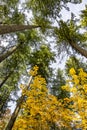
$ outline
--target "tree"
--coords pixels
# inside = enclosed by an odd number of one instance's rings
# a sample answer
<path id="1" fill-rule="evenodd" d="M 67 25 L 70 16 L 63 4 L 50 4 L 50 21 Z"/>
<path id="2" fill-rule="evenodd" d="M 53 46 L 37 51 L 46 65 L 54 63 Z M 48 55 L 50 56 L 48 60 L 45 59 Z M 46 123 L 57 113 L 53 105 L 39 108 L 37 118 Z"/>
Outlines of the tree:
<path id="1" fill-rule="evenodd" d="M 59 1 L 55 0 L 55 1 L 52 0 L 51 4 L 49 1 L 47 3 L 46 1 L 42 2 L 40 0 L 37 2 L 37 1 L 34 1 L 34 3 L 32 1 L 28 1 L 28 3 L 25 3 L 26 9 L 29 10 L 29 9 L 32 10 L 34 17 L 34 18 L 36 22 L 39 27 L 45 28 L 47 27 L 45 23 L 46 20 L 50 21 L 51 20 L 50 18 L 54 19 L 52 20 L 57 20 L 58 17 L 61 9 L 62 8 L 64 7 L 67 8 L 67 5 L 68 1 L 65 1 L 64 3 L 64 0 L 62 5 L 60 0 Z M 62 41 L 60 42 L 67 42 L 71 47 L 82 55 L 86 57 L 87 57 L 87 51 L 78 45 L 78 43 L 77 39 L 78 38 L 77 35 L 75 27 L 73 31 L 72 28 L 72 26 L 75 26 L 76 27 L 75 23 L 74 25 L 70 25 L 71 23 L 71 22 L 70 20 L 70 24 L 67 25 L 67 24 L 63 22 L 59 22 L 58 25 L 60 26 L 59 29 L 59 30 L 63 31 L 61 32 L 63 33 Z M 18 10 L 16 6 L 14 7 L 16 7 L 13 14 L 13 18 L 16 17 L 20 18 L 19 19 L 20 22 L 20 20 L 21 16 L 23 20 L 23 16 L 20 15 L 24 15 Z M 78 0 L 80 1 L 76 0 L 78 1 L 69 1 L 72 3 L 79 3 L 82 1 Z M 14 25 L 12 25 L 12 26 L 13 28 L 13 26 L 17 26 L 17 30 L 16 29 L 16 27 L 15 27 L 15 31 L 16 31 L 20 29 L 18 29 L 18 25 Z M 8 25 L 3 25 L 5 26 L 1 25 L 2 28 L 6 28 L 5 27 L 7 28 Z M 5 31 L 11 29 L 12 31 L 12 28 L 11 28 L 8 29 L 5 29 Z M 26 25 L 19 25 L 20 26 L 28 26 Z M 58 33 L 56 33 L 58 38 L 59 38 Z M 9 11 L 8 10 L 9 14 L 11 10 L 8 9 Z M 62 37 L 61 33 L 59 32 L 60 33 L 59 35 L 61 35 Z M 73 37 L 71 37 L 71 33 L 72 35 Z M 74 37 L 76 35 L 77 38 Z M 63 29 L 64 27 L 64 30 L 62 30 L 61 29 Z M 35 2 L 36 2 L 36 4 L 34 4 Z M 46 7 L 50 6 L 49 7 L 49 8 Z M 11 26 L 11 25 L 8 26 L 12 27 Z M 49 28 L 48 26 L 47 30 Z M 32 7 L 31 5 L 32 3 Z M 43 11 L 42 9 L 43 7 Z M 54 9 L 55 7 L 55 11 Z M 42 23 L 42 27 L 41 25 Z M 58 31 L 57 29 L 56 31 Z M 68 35 L 69 33 L 69 37 Z M 64 38 L 65 36 L 65 40 Z M 6 8 L 7 10 L 7 7 Z M 37 15 L 38 14 L 40 15 Z M 2 30 L 3 32 L 3 29 Z"/>
<path id="2" fill-rule="evenodd" d="M 33 4 L 33 1 L 28 1 L 28 4 L 27 5 L 32 11 L 37 24 L 41 25 L 42 22 L 42 27 L 45 27 L 46 29 L 46 26 L 43 21 L 47 21 L 45 20 L 51 21 L 51 25 L 52 24 L 52 20 L 55 21 L 57 21 L 57 23 L 59 27 L 59 29 L 57 26 L 55 30 L 54 28 L 54 34 L 57 39 L 56 38 L 57 44 L 57 46 L 60 48 L 62 48 L 61 50 L 63 50 L 63 48 L 61 47 L 68 48 L 70 45 L 72 48 L 72 49 L 79 53 L 83 56 L 87 58 L 87 52 L 85 48 L 81 44 L 82 41 L 83 43 L 84 35 L 82 39 L 82 34 L 80 34 L 77 24 L 76 25 L 73 19 L 72 19 L 66 22 L 64 22 L 60 20 L 58 20 L 60 12 L 60 11 L 62 8 L 63 7 L 67 8 L 67 3 L 68 1 L 63 2 L 62 6 L 61 3 L 61 1 L 56 1 L 58 0 L 53 1 L 53 0 L 51 2 L 48 0 L 48 2 L 46 1 L 43 2 L 39 0 L 40 1 L 35 0 Z M 82 1 L 69 1 L 72 3 L 79 3 Z M 62 45 L 59 46 L 59 45 L 60 41 Z M 80 41 L 80 46 L 79 44 Z M 64 4 L 66 5 L 63 5 Z M 81 26 L 80 27 L 81 29 Z M 53 37 L 53 34 L 52 35 Z"/>
<path id="3" fill-rule="evenodd" d="M 87 27 L 87 18 L 86 14 L 87 10 L 87 6 L 85 6 L 85 9 L 81 11 L 81 16 L 80 14 L 81 19 L 81 23 L 83 26 L 83 28 Z"/>
<path id="4" fill-rule="evenodd" d="M 87 126 L 87 118 L 86 120 L 87 114 L 87 110 L 86 112 L 87 108 L 87 104 L 86 100 L 87 96 L 86 94 L 87 90 L 87 73 L 83 71 L 84 70 L 80 68 L 79 70 L 78 68 L 78 74 L 76 74 L 76 70 L 75 72 L 74 68 L 71 68 L 70 73 L 71 77 L 69 81 L 68 79 L 68 83 L 67 85 L 62 87 L 63 89 L 68 91 L 72 94 L 70 98 L 70 99 L 72 102 L 72 106 L 70 105 L 72 107 L 70 107 L 72 110 L 76 115 L 77 119 L 74 118 L 73 123 L 75 125 L 73 125 L 75 129 L 78 128 L 80 128 L 86 130 Z"/>
<path id="5" fill-rule="evenodd" d="M 41 3 L 40 1 L 35 4 L 37 6 L 34 6 L 32 5 L 32 8 L 31 5 L 32 4 L 33 4 L 34 3 L 30 1 L 27 3 L 26 4 L 27 8 L 29 11 L 28 7 L 30 7 L 34 13 L 34 14 L 36 21 L 36 23 L 40 23 L 39 24 L 38 26 L 32 26 L 36 28 L 39 27 L 45 28 L 45 18 L 44 20 L 45 16 L 49 21 L 49 17 L 52 17 L 53 19 L 57 19 L 58 15 L 56 14 L 59 14 L 60 11 L 63 6 L 62 6 L 60 1 L 56 1 L 56 0 L 53 2 L 52 0 L 53 5 L 51 7 L 51 2 L 50 4 L 48 0 L 48 3 L 44 1 L 44 2 Z M 87 57 L 87 51 L 79 46 L 78 47 L 77 41 L 74 40 L 74 38 L 75 34 L 77 38 L 79 38 L 75 32 L 76 28 L 75 27 L 73 31 L 72 28 L 72 27 L 77 25 L 73 24 L 75 25 L 72 25 L 71 21 L 69 25 L 68 23 L 68 27 L 67 24 L 63 22 L 59 22 L 60 27 L 59 30 L 60 30 L 59 32 L 60 33 L 59 36 L 58 35 L 58 31 L 56 28 L 56 31 L 54 31 L 57 35 L 58 39 L 60 36 L 61 35 L 62 36 L 63 33 L 64 38 L 63 36 L 62 39 L 63 41 L 60 42 L 66 42 L 75 50 L 84 56 Z M 28 27 L 31 28 L 33 27 L 29 25 L 1 25 L 1 30 L 3 33 L 4 34 L 7 32 L 3 32 L 3 30 L 8 31 L 8 33 L 13 31 L 13 32 L 16 31 L 20 30 L 21 29 L 23 30 L 27 28 L 28 30 Z M 23 20 L 23 16 L 20 15 L 22 15 L 21 12 L 19 12 L 17 8 L 15 8 L 13 16 L 13 20 L 15 17 L 19 17 L 19 21 L 20 20 L 21 16 Z M 40 12 L 40 15 L 41 13 L 43 14 L 43 18 L 41 18 L 39 19 L 43 19 L 41 21 L 37 21 L 38 20 L 36 14 L 38 12 Z M 45 10 L 44 11 L 44 7 L 42 11 L 41 8 L 42 6 L 43 8 L 43 4 L 45 8 L 46 7 L 47 10 Z M 82 1 L 80 1 L 75 1 L 72 3 L 78 3 Z M 68 2 L 66 1 L 63 3 L 65 4 Z M 55 7 L 58 10 L 54 10 Z M 49 6 L 49 10 L 47 7 L 47 6 Z M 71 37 L 71 33 L 72 35 L 74 37 Z M 43 26 L 42 22 L 43 23 L 44 23 L 44 26 Z M 49 28 L 48 26 L 47 30 Z M 64 29 L 64 30 L 61 29 L 65 28 Z M 61 34 L 60 32 L 62 32 L 62 34 Z M 64 39 L 65 36 L 65 41 Z M 70 2 L 72 2 L 71 0 Z M 66 5 L 65 7 L 67 7 Z M 38 6 L 38 10 L 37 8 Z M 39 16 L 41 17 L 41 15 Z M 72 29 L 72 33 L 71 31 Z M 7 7 L 6 8 L 7 10 Z M 42 27 L 41 25 L 42 24 Z"/>
<path id="6" fill-rule="evenodd" d="M 9 97 L 11 92 L 13 91 L 17 91 L 18 90 L 17 87 L 18 89 L 18 84 L 21 74 L 25 73 L 26 69 L 29 64 L 29 56 L 31 52 L 31 48 L 35 46 L 37 42 L 39 46 L 40 44 L 41 38 L 39 36 L 36 30 L 29 30 L 29 31 L 22 33 L 17 33 L 17 40 L 16 38 L 17 45 L 15 45 L 14 44 L 10 46 L 10 43 L 6 49 L 5 54 L 2 53 L 2 55 L 6 55 L 7 52 L 7 55 L 9 51 L 9 47 L 11 49 L 16 47 L 14 46 L 17 46 L 17 48 L 13 54 L 9 55 L 9 57 L 4 60 L 0 65 L 1 65 L 0 68 L 0 81 L 1 81 L 0 83 L 1 87 L 0 92 L 1 90 L 1 98 L 0 111 L 3 112 L 3 107 L 5 111 L 6 106 L 7 107 L 6 103 L 7 104 L 11 97 Z M 14 42 L 13 40 L 12 43 Z"/>
<path id="7" fill-rule="evenodd" d="M 25 97 L 23 94 L 19 99 L 17 103 L 16 107 L 13 113 L 12 114 L 10 119 L 9 122 L 8 122 L 6 127 L 5 130 L 12 130 L 12 128 L 18 115 L 21 108 L 21 105 Z M 31 81 L 32 81 L 32 75 L 29 79 L 28 84 L 26 88 L 26 90 L 29 89 Z"/>
<path id="8" fill-rule="evenodd" d="M 30 58 L 30 62 L 28 63 L 32 66 L 30 67 L 34 67 L 35 64 L 39 66 L 38 74 L 39 72 L 39 74 L 44 76 L 46 79 L 46 81 L 48 81 L 51 67 L 49 67 L 50 61 L 52 60 L 53 62 L 54 58 L 54 55 L 51 51 L 50 53 L 50 49 L 46 46 L 44 45 L 40 47 L 39 50 L 34 51 L 31 55 Z M 6 130 L 11 130 L 18 115 L 20 108 L 22 101 L 23 103 L 24 97 L 25 96 L 21 96 L 21 98 L 20 98 L 18 103 L 17 104 L 13 114 L 12 115 L 10 120 L 7 126 L 6 125 Z M 35 71 L 38 69 L 33 70 Z M 32 57 L 33 55 L 33 59 Z M 26 89 L 28 89 L 27 87 Z M 29 88 L 29 85 L 28 86 Z"/>
<path id="9" fill-rule="evenodd" d="M 62 46 L 62 48 L 60 49 L 67 51 L 65 50 L 69 51 L 69 47 L 71 46 L 73 50 L 74 50 L 79 53 L 83 56 L 87 58 L 87 52 L 85 48 L 79 46 L 83 46 L 78 44 L 80 43 L 81 45 L 81 41 L 83 44 L 86 40 L 84 36 L 84 35 L 79 32 L 79 29 L 82 29 L 78 26 L 74 24 L 76 23 L 72 20 L 68 21 L 70 22 L 67 21 L 67 23 L 62 21 L 61 20 L 59 24 L 60 26 L 60 27 L 55 29 L 54 32 L 54 34 L 57 39 L 57 45 L 59 45 L 58 48 L 60 48 Z M 86 47 L 85 44 L 84 46 Z M 62 43 L 63 45 L 61 45 Z"/>
<path id="10" fill-rule="evenodd" d="M 54 62 L 55 62 L 55 56 L 54 58 L 55 54 L 55 53 L 50 50 L 52 49 L 48 46 L 44 44 L 40 46 L 41 47 L 37 49 L 32 52 L 29 58 L 30 58 L 30 62 L 29 63 L 31 67 L 35 66 L 36 65 L 39 67 L 38 74 L 42 76 L 46 79 L 47 82 L 49 82 L 50 75 L 51 77 L 52 75 L 52 67 L 50 67 L 50 64 Z"/>
<path id="11" fill-rule="evenodd" d="M 31 83 L 30 88 L 27 92 L 24 86 L 22 89 L 24 95 L 26 95 L 26 101 L 23 103 L 21 108 L 22 108 L 21 112 L 13 128 L 13 130 L 16 129 L 20 130 L 19 129 L 23 130 L 28 129 L 34 130 L 34 129 L 38 130 L 39 129 L 43 129 L 41 130 L 47 129 L 47 130 L 51 128 L 54 123 L 57 129 L 67 128 L 65 129 L 81 128 L 85 130 L 86 130 L 87 126 L 87 122 L 86 118 L 87 114 L 87 104 L 86 100 L 87 96 L 86 94 L 87 88 L 87 73 L 86 73 L 81 69 L 77 70 L 79 71 L 78 76 L 76 73 L 74 69 L 75 68 L 71 68 L 70 72 L 69 72 L 72 77 L 66 83 L 66 85 L 62 86 L 62 90 L 63 89 L 73 94 L 68 98 L 65 97 L 65 98 L 61 100 L 56 100 L 58 99 L 54 96 L 48 93 L 46 86 L 46 82 L 45 81 L 42 77 L 38 75 L 34 77 L 32 84 Z"/>
<path id="12" fill-rule="evenodd" d="M 10 109 L 7 109 L 2 117 L 1 119 L 0 117 L 0 130 L 3 130 L 4 129 L 6 124 L 8 120 L 8 118 L 10 118 L 11 113 Z"/>
<path id="13" fill-rule="evenodd" d="M 14 53 L 17 49 L 17 47 L 15 45 L 12 49 L 11 47 L 11 50 L 10 50 L 6 53 L 0 56 L 0 62 L 1 62 Z"/>
<path id="14" fill-rule="evenodd" d="M 27 46 L 24 48 L 22 48 L 20 45 L 20 49 L 19 47 L 14 54 L 14 56 L 13 54 L 10 58 L 9 56 L 9 59 L 4 61 L 2 64 L 3 65 L 0 69 L 1 69 L 1 73 L 0 75 L 2 80 L 1 85 L 1 90 L 0 88 L 1 94 L 1 99 L 0 103 L 1 102 L 0 106 L 0 110 L 2 113 L 4 105 L 5 107 L 8 105 L 6 105 L 9 99 L 10 94 L 12 90 L 16 90 L 17 88 L 17 84 L 19 80 L 21 75 L 26 68 L 24 64 L 24 62 L 29 55 L 30 54 L 30 50 L 28 46 Z M 21 66 L 20 62 L 21 62 L 23 63 Z M 27 54 L 26 52 L 24 53 L 25 50 L 27 51 Z M 24 51 L 23 49 L 25 49 Z"/>
<path id="15" fill-rule="evenodd" d="M 7 75 L 6 76 L 0 84 L 0 88 L 3 86 L 10 76 L 12 74 L 10 73 Z"/>
<path id="16" fill-rule="evenodd" d="M 78 69 L 82 68 L 84 71 L 85 72 L 87 72 L 87 68 L 86 70 L 87 66 L 85 62 L 83 62 L 83 59 L 79 58 L 74 57 L 76 56 L 72 56 L 66 61 L 65 68 L 66 74 L 69 74 L 69 70 L 72 68 L 74 68 L 77 74 L 78 74 Z"/>
<path id="17" fill-rule="evenodd" d="M 4 34 L 9 33 L 20 31 L 26 30 L 27 28 L 27 30 L 30 29 L 30 30 L 33 29 L 40 27 L 41 26 L 31 25 L 0 25 L 0 35 Z"/>
<path id="18" fill-rule="evenodd" d="M 58 17 L 61 9 L 62 8 L 64 7 L 67 8 L 67 5 L 68 1 L 64 1 L 66 2 L 63 1 L 63 6 L 61 3 L 61 1 L 57 0 L 59 1 L 54 0 L 56 1 L 50 0 L 47 2 L 46 1 L 42 2 L 39 0 L 38 2 L 36 1 L 34 1 L 34 4 L 32 1 L 30 1 L 27 3 L 25 3 L 28 11 L 29 9 L 27 8 L 30 8 L 32 10 L 34 17 L 36 21 L 36 23 L 40 23 L 38 24 L 40 27 L 41 23 L 44 23 L 45 19 L 45 18 L 49 20 L 49 17 L 54 18 L 52 19 L 57 20 Z M 67 38 L 69 45 L 70 43 L 70 47 L 71 46 L 77 51 L 86 57 L 87 55 L 87 54 L 86 50 L 82 49 L 81 47 L 77 45 L 77 42 L 76 45 L 71 37 L 70 36 L 68 40 Z M 70 1 L 68 2 L 75 3 L 79 3 L 82 1 L 78 0 L 80 1 L 76 0 L 78 1 L 72 1 L 74 2 Z M 19 14 L 18 10 L 17 9 L 16 7 L 15 13 Z M 15 16 L 19 16 L 20 15 L 15 15 Z M 5 25 L 2 27 L 5 28 Z M 45 26 L 42 26 L 43 29 Z M 11 26 L 15 26 L 17 25 L 13 25 Z M 49 8 L 46 7 L 50 6 L 49 7 Z M 38 20 L 41 19 L 41 21 Z M 39 14 L 38 16 L 36 15 Z M 14 15 L 12 16 L 14 17 Z M 36 5 L 35 3 L 36 2 Z M 44 17 L 41 17 L 42 16 Z"/>
<path id="19" fill-rule="evenodd" d="M 32 10 L 33 12 L 34 17 L 37 18 L 43 18 L 49 20 L 57 20 L 58 19 L 60 15 L 60 11 L 64 8 L 66 8 L 68 10 L 67 4 L 68 2 L 76 4 L 83 2 L 80 0 L 75 0 L 71 1 L 73 0 L 67 1 L 68 0 L 62 1 L 64 0 L 60 1 L 62 0 L 46 0 L 48 1 L 44 0 L 45 1 L 38 0 L 40 1 L 36 0 L 35 1 L 29 0 L 31 1 L 27 1 L 26 6 L 27 8 Z"/>
<path id="20" fill-rule="evenodd" d="M 37 72 L 32 72 L 33 76 L 34 76 L 32 84 L 31 83 L 30 88 L 28 91 L 24 88 L 26 87 L 22 87 L 23 95 L 27 96 L 26 97 L 26 100 L 24 104 L 23 102 L 21 109 L 22 109 L 20 114 L 13 128 L 13 130 L 16 129 L 24 129 L 22 130 L 29 129 L 33 130 L 36 129 L 36 130 L 40 129 L 44 130 L 45 129 L 50 130 L 55 124 L 55 128 L 59 130 L 59 127 L 60 129 L 61 125 L 64 125 L 65 127 L 63 120 L 63 116 L 61 119 L 62 114 L 62 110 L 61 112 L 61 116 L 60 113 L 60 109 L 62 109 L 62 105 L 61 102 L 57 101 L 57 98 L 52 95 L 48 94 L 48 89 L 47 91 L 46 83 L 45 79 L 41 77 L 42 76 L 36 74 L 36 77 L 35 74 Z M 64 114 L 67 114 L 67 109 L 65 108 L 66 113 Z M 69 128 L 69 123 L 66 127 L 68 126 Z M 20 125 L 22 122 L 22 126 Z"/>
<path id="21" fill-rule="evenodd" d="M 56 1 L 48 2 L 50 1 L 46 2 L 47 1 L 42 2 L 39 0 L 38 2 L 36 1 L 33 2 L 31 1 L 28 2 L 28 5 L 33 12 L 34 17 L 36 21 L 37 24 L 38 22 L 39 26 L 41 22 L 42 22 L 42 26 L 43 26 L 43 22 L 41 21 L 45 21 L 46 19 L 52 23 L 52 19 L 53 21 L 57 21 L 57 23 L 59 27 L 56 27 L 56 29 L 54 29 L 54 37 L 58 38 L 56 39 L 58 48 L 61 48 L 61 50 L 65 50 L 62 47 L 66 48 L 67 51 L 70 45 L 71 46 L 73 50 L 74 50 L 82 55 L 87 58 L 87 52 L 85 48 L 83 46 L 83 42 L 86 42 L 82 40 L 84 39 L 86 40 L 82 34 L 79 31 L 79 26 L 77 26 L 76 21 L 76 20 L 71 19 L 66 22 L 59 20 L 58 19 L 59 14 L 61 9 L 62 9 L 63 6 L 67 8 L 66 3 L 68 2 L 66 1 L 64 2 L 65 6 L 64 5 L 62 6 L 60 1 L 54 0 Z M 76 2 L 82 2 L 80 1 L 73 1 L 73 3 Z M 45 28 L 47 26 L 45 25 L 44 25 Z M 58 44 L 61 42 L 61 45 Z M 35 2 L 37 3 L 35 4 L 34 4 Z M 33 6 L 30 5 L 32 4 Z M 81 25 L 80 28 L 81 30 Z M 70 2 L 72 2 L 71 0 Z M 49 5 L 49 9 L 48 7 Z M 80 42 L 80 46 L 79 44 Z M 53 34 L 52 35 L 53 37 Z M 83 36 L 83 39 L 82 37 Z"/>
<path id="22" fill-rule="evenodd" d="M 63 84 L 64 86 L 66 82 L 65 83 L 64 71 L 59 68 L 57 71 L 57 73 L 54 77 L 53 75 L 51 86 L 53 87 L 50 87 L 51 91 L 51 95 L 52 94 L 58 98 L 58 99 L 62 99 L 66 97 L 66 98 L 70 96 L 70 92 L 69 94 L 68 92 L 63 90 L 62 88 Z"/>

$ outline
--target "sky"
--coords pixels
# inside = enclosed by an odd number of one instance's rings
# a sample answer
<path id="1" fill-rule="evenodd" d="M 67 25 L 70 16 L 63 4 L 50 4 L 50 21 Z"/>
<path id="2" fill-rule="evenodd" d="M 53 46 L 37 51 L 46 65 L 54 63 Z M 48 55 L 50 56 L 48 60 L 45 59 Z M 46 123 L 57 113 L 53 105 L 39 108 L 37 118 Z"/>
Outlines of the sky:
<path id="1" fill-rule="evenodd" d="M 67 4 L 69 8 L 70 6 L 70 11 L 68 12 L 64 9 L 62 10 L 62 14 L 63 18 L 65 21 L 70 18 L 70 14 L 71 12 L 75 14 L 77 18 L 78 16 L 79 18 L 79 15 L 81 11 L 81 10 L 85 9 L 85 5 L 87 4 L 87 0 L 82 0 L 82 3 L 80 4 L 73 4 L 69 3 Z"/>

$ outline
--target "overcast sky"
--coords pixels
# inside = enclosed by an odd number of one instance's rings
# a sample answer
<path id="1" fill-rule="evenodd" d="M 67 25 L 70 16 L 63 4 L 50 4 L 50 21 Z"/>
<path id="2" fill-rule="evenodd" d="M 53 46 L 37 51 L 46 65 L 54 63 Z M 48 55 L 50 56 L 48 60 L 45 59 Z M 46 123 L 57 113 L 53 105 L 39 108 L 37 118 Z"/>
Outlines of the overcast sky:
<path id="1" fill-rule="evenodd" d="M 73 13 L 78 17 L 79 17 L 79 15 L 81 11 L 81 10 L 85 9 L 85 5 L 87 4 L 87 0 L 82 0 L 82 3 L 80 4 L 73 4 L 69 3 L 68 6 L 70 9 L 70 11 L 68 13 L 64 8 L 62 11 L 62 15 L 64 20 L 66 20 L 70 18 L 71 16 L 70 15 L 71 11 Z"/>

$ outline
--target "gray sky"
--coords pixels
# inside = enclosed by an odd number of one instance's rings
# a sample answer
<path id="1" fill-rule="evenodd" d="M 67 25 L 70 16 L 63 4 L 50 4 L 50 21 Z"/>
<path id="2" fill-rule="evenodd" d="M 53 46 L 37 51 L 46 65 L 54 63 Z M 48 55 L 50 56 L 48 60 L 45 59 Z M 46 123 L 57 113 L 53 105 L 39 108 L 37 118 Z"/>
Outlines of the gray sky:
<path id="1" fill-rule="evenodd" d="M 70 11 L 68 13 L 64 8 L 62 11 L 62 15 L 64 20 L 66 20 L 70 18 L 70 14 L 71 12 L 75 14 L 77 18 L 78 16 L 79 18 L 79 15 L 81 11 L 81 10 L 85 9 L 85 5 L 87 4 L 87 0 L 81 0 L 84 1 L 80 4 L 73 4 L 69 3 L 68 5 L 70 9 Z"/>

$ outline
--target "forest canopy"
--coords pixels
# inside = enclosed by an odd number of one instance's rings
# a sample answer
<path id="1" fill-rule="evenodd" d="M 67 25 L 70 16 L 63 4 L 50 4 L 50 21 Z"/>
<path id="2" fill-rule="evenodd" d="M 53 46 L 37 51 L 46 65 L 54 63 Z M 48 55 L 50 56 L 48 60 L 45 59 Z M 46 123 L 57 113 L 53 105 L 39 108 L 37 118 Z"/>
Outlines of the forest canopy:
<path id="1" fill-rule="evenodd" d="M 86 130 L 87 128 L 87 62 L 87 6 L 85 0 L 22 0 L 24 1 L 16 0 L 1 0 L 0 3 L 0 130 L 79 130 L 77 129 Z M 78 7 L 82 7 L 82 11 L 80 8 L 79 17 L 77 12 L 71 9 L 75 7 L 75 9 Z M 66 20 L 64 18 L 68 16 Z M 8 105 L 11 104 L 11 106 Z"/>

